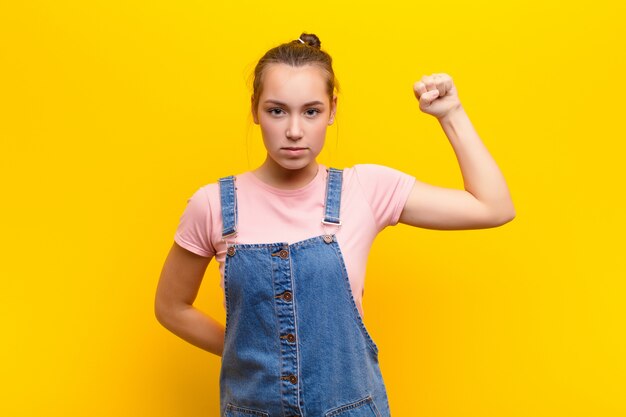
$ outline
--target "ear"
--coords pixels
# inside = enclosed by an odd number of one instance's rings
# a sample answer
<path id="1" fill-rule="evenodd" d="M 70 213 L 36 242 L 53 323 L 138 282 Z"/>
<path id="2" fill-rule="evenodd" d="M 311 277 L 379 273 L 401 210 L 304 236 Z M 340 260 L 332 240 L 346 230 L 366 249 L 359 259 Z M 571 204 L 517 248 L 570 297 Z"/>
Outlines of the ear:
<path id="1" fill-rule="evenodd" d="M 255 97 L 251 96 L 251 111 L 253 118 L 254 123 L 258 125 L 259 124 L 258 117 L 257 108 L 255 108 L 254 103 L 254 98 Z"/>
<path id="2" fill-rule="evenodd" d="M 331 109 L 328 125 L 332 125 L 334 122 L 335 117 L 337 109 L 337 97 L 338 96 L 334 95 L 331 104 Z"/>

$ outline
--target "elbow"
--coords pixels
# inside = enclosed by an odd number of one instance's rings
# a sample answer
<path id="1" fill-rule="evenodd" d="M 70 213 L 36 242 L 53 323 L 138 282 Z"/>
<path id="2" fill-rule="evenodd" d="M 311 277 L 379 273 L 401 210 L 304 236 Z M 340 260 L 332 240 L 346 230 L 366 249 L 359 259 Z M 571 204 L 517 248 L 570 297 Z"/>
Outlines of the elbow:
<path id="1" fill-rule="evenodd" d="M 171 321 L 173 314 L 172 309 L 168 307 L 168 304 L 163 300 L 156 296 L 154 304 L 153 312 L 156 319 L 160 324 L 166 328 L 169 328 L 169 324 Z"/>
<path id="2" fill-rule="evenodd" d="M 154 315 L 156 319 L 161 325 L 165 326 L 165 319 L 167 315 L 164 310 L 162 306 L 162 302 L 161 304 L 158 299 L 159 298 L 155 299 L 153 311 Z"/>
<path id="3" fill-rule="evenodd" d="M 169 330 L 171 330 L 177 327 L 185 311 L 192 306 L 184 302 L 176 301 L 166 298 L 157 296 L 154 301 L 153 312 L 156 319 L 162 326 Z"/>
<path id="4" fill-rule="evenodd" d="M 516 217 L 516 213 L 514 208 L 511 204 L 511 206 L 505 209 L 498 210 L 493 216 L 493 227 L 501 226 L 512 221 Z"/>
<path id="5" fill-rule="evenodd" d="M 489 228 L 501 226 L 512 221 L 516 217 L 516 213 L 512 201 L 509 200 L 504 203 L 500 202 L 499 204 L 485 205 L 484 208 L 484 223 L 484 227 Z"/>
<path id="6" fill-rule="evenodd" d="M 502 218 L 501 221 L 501 225 L 511 222 L 516 216 L 516 213 L 514 209 L 505 214 Z"/>

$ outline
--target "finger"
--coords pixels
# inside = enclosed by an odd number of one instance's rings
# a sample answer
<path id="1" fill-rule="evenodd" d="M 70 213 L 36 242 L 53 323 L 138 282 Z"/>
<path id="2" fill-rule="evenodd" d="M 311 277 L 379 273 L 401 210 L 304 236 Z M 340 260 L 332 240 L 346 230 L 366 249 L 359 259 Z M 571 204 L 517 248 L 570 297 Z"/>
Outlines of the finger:
<path id="1" fill-rule="evenodd" d="M 423 76 L 421 80 L 425 85 L 427 90 L 430 91 L 436 88 L 435 81 L 433 76 Z"/>
<path id="2" fill-rule="evenodd" d="M 427 91 L 426 87 L 424 83 L 420 81 L 416 82 L 415 81 L 413 88 L 414 88 L 414 92 L 417 98 L 420 99 L 423 94 L 427 92 Z"/>
<path id="3" fill-rule="evenodd" d="M 441 80 L 440 79 L 437 83 L 437 88 L 441 97 L 445 96 L 447 93 L 448 89 L 446 84 L 445 81 Z"/>
<path id="4" fill-rule="evenodd" d="M 449 90 L 447 82 L 446 84 L 446 79 L 445 74 L 439 73 L 433 74 L 433 76 L 436 88 L 439 92 L 439 96 L 444 97 Z"/>
<path id="5" fill-rule="evenodd" d="M 441 73 L 439 78 L 440 80 L 440 90 L 442 90 L 442 96 L 446 95 L 446 94 L 452 90 L 454 85 L 452 79 L 448 74 L 442 73 Z"/>
<path id="6" fill-rule="evenodd" d="M 437 99 L 439 96 L 439 91 L 440 90 L 436 89 L 435 90 L 429 91 L 428 92 L 423 94 L 420 99 L 420 104 L 425 107 L 427 107 L 431 105 L 433 101 Z"/>
<path id="7" fill-rule="evenodd" d="M 448 92 L 452 90 L 454 88 L 454 84 L 452 78 L 448 76 L 446 80 L 446 87 Z"/>

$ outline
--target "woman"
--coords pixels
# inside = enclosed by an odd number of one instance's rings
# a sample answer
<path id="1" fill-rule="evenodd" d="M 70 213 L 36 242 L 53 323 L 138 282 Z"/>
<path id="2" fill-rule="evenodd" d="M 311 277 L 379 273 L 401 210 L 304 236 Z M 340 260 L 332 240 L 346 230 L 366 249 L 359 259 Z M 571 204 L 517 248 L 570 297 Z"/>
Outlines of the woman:
<path id="1" fill-rule="evenodd" d="M 161 274 L 155 301 L 155 315 L 163 326 L 192 344 L 223 357 L 220 375 L 220 416 L 266 416 L 353 417 L 390 415 L 386 391 L 378 363 L 378 348 L 363 324 L 362 296 L 367 254 L 376 235 L 387 226 L 399 223 L 430 229 L 470 229 L 496 227 L 512 220 L 516 214 L 503 176 L 473 128 L 459 100 L 453 81 L 446 73 L 425 76 L 413 86 L 421 110 L 437 118 L 456 153 L 464 179 L 465 190 L 441 188 L 418 181 L 408 174 L 380 165 L 365 164 L 343 169 L 328 168 L 315 161 L 324 144 L 327 126 L 333 123 L 337 107 L 336 84 L 331 57 L 320 49 L 320 40 L 313 34 L 302 34 L 299 39 L 269 50 L 256 66 L 251 106 L 254 122 L 260 126 L 267 156 L 263 164 L 253 171 L 226 177 L 200 188 L 189 200 Z M 192 306 L 210 258 L 214 257 L 219 261 L 226 317 L 225 326 Z"/>

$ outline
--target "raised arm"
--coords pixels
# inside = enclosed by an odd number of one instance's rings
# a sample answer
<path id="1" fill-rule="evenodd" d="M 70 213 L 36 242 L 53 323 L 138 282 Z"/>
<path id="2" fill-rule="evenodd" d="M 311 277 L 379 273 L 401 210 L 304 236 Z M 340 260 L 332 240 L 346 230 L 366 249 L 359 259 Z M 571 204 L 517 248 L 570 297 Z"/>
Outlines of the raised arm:
<path id="1" fill-rule="evenodd" d="M 170 250 L 163 267 L 157 288 L 154 307 L 157 320 L 166 328 L 191 344 L 222 357 L 224 339 L 224 326 L 213 318 L 197 309 L 193 305 L 205 272 L 211 258 L 199 256 L 174 243 Z"/>
<path id="2" fill-rule="evenodd" d="M 488 228 L 499 226 L 512 220 L 515 216 L 515 209 L 505 180 L 495 161 L 482 142 L 461 104 L 451 77 L 446 74 L 440 73 L 422 77 L 421 81 L 415 83 L 414 90 L 422 111 L 437 118 L 453 148 L 460 166 L 464 182 L 464 190 L 453 189 L 435 186 L 417 180 L 401 214 L 399 222 L 410 225 L 429 229 L 452 230 Z"/>

